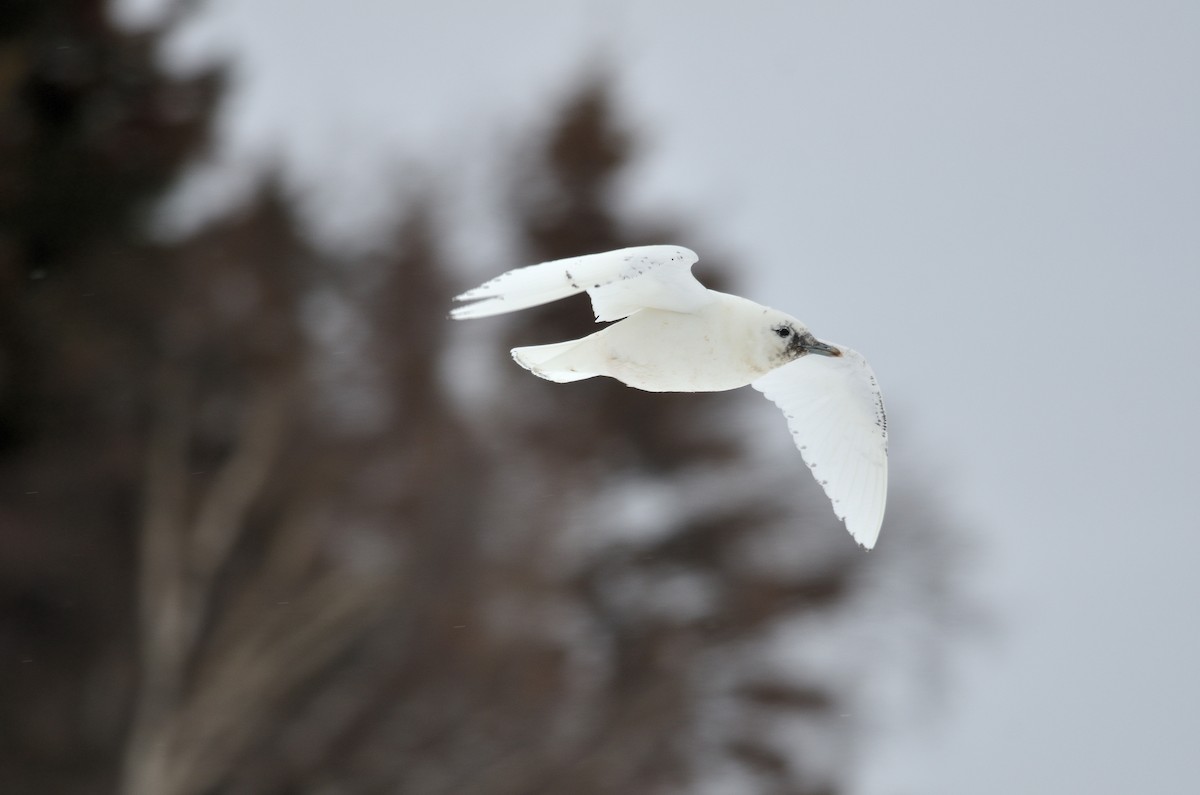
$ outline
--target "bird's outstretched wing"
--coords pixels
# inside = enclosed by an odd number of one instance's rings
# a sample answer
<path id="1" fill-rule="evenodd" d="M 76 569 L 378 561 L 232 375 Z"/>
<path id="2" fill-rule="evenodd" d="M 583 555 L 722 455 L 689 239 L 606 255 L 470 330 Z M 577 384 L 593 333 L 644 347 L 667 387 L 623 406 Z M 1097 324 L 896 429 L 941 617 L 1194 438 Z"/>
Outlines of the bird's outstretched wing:
<path id="1" fill-rule="evenodd" d="M 456 297 L 457 301 L 473 302 L 452 309 L 451 316 L 456 319 L 478 318 L 506 313 L 551 302 L 586 291 L 590 296 L 597 321 L 619 320 L 644 307 L 691 313 L 713 300 L 712 294 L 693 277 L 690 268 L 699 259 L 695 253 L 683 247 L 660 245 L 627 248 L 608 252 L 552 261 L 512 270 Z"/>
<path id="2" fill-rule="evenodd" d="M 807 464 L 833 504 L 834 510 L 857 542 L 870 550 L 877 540 L 885 509 L 887 484 L 887 438 L 886 417 L 881 394 L 875 376 L 861 355 L 839 345 L 841 357 L 804 356 L 774 370 L 751 384 L 783 410 L 795 442 Z"/>

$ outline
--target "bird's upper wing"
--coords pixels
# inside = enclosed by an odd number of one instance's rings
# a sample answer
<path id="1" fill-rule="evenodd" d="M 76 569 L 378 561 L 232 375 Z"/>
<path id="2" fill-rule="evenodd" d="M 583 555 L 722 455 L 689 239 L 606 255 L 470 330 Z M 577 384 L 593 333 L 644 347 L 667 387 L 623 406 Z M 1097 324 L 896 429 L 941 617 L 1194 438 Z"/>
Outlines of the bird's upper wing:
<path id="1" fill-rule="evenodd" d="M 695 279 L 690 270 L 699 257 L 693 252 L 683 247 L 660 245 L 627 248 L 608 252 L 552 261 L 512 270 L 458 296 L 455 300 L 473 302 L 454 308 L 450 315 L 456 319 L 486 317 L 544 304 L 586 291 L 591 298 L 597 321 L 619 320 L 643 308 L 655 308 L 681 312 L 693 312 L 713 300 L 713 295 Z"/>
<path id="2" fill-rule="evenodd" d="M 850 349 L 838 346 L 843 353 L 840 357 L 804 356 L 774 370 L 751 384 L 783 410 L 795 442 L 807 464 L 833 504 L 834 510 L 857 542 L 868 549 L 876 543 L 885 509 L 887 482 L 887 438 L 886 417 L 881 394 L 874 374 L 861 355 Z"/>

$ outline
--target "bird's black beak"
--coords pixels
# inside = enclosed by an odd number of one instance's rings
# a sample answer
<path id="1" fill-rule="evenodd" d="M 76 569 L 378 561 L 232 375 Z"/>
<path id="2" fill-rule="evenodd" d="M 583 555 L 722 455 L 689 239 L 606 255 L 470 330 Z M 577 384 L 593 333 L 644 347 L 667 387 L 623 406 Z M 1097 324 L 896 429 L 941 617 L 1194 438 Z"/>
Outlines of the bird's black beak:
<path id="1" fill-rule="evenodd" d="M 842 351 L 835 346 L 814 339 L 812 343 L 807 346 L 808 352 L 825 356 L 836 357 L 842 356 Z"/>
<path id="2" fill-rule="evenodd" d="M 835 346 L 820 341 L 810 334 L 805 334 L 800 336 L 798 340 L 800 350 L 802 354 L 816 354 L 825 356 L 836 357 L 842 356 L 842 351 Z"/>

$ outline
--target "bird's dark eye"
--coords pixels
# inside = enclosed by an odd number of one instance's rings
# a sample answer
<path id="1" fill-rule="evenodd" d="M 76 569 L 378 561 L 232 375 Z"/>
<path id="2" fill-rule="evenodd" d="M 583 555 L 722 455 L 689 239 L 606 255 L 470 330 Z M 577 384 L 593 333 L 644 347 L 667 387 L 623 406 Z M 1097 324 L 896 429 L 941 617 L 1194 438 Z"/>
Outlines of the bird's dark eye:
<path id="1" fill-rule="evenodd" d="M 792 332 L 790 328 L 785 326 L 775 329 L 775 333 L 781 338 L 786 338 L 790 336 Z"/>

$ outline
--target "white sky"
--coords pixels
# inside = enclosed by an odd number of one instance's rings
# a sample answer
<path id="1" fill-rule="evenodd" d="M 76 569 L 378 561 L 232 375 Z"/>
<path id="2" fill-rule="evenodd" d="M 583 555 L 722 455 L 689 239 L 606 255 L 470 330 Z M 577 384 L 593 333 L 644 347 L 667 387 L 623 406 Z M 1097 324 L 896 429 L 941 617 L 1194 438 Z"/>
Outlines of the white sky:
<path id="1" fill-rule="evenodd" d="M 626 117 L 647 134 L 650 145 L 629 189 L 638 206 L 671 210 L 703 227 L 703 240 L 664 241 L 734 253 L 752 269 L 741 276 L 747 294 L 799 316 L 822 337 L 848 343 L 868 354 L 893 409 L 893 482 L 921 483 L 980 534 L 979 587 L 999 612 L 1001 632 L 962 658 L 940 719 L 882 739 L 866 754 L 859 795 L 1188 792 L 1200 782 L 1200 640 L 1195 612 L 1200 603 L 1200 518 L 1197 514 L 1200 386 L 1193 354 L 1200 325 L 1200 5 L 1190 0 L 1012 0 L 1002 3 L 846 1 L 798 2 L 401 2 L 397 0 L 210 0 L 203 17 L 178 39 L 177 57 L 224 51 L 238 58 L 241 78 L 223 125 L 227 169 L 266 152 L 284 161 L 301 182 L 323 185 L 331 218 L 379 210 L 379 163 L 452 162 L 481 140 L 512 137 L 538 120 L 598 55 L 615 62 Z M 123 0 L 131 15 L 158 0 Z"/>

